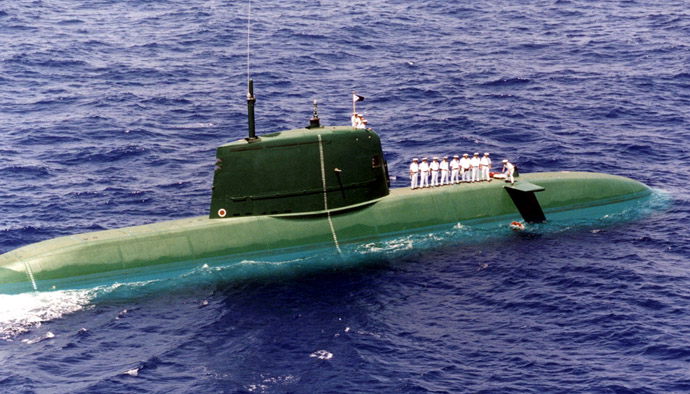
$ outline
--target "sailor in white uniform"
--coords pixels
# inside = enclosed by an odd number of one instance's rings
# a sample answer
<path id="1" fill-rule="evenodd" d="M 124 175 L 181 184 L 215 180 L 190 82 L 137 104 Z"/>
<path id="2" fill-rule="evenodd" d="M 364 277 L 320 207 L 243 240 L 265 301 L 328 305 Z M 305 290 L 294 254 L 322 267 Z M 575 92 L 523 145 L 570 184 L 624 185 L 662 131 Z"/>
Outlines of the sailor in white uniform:
<path id="1" fill-rule="evenodd" d="M 467 153 L 465 153 L 459 163 L 461 168 L 462 181 L 465 182 L 469 182 L 470 178 L 470 168 L 471 166 L 469 158 Z"/>
<path id="2" fill-rule="evenodd" d="M 365 129 L 366 127 L 366 121 L 361 114 L 354 113 L 351 118 L 352 126 L 353 128 L 358 129 Z"/>
<path id="3" fill-rule="evenodd" d="M 473 157 L 470 161 L 471 171 L 471 182 L 475 182 L 479 180 L 479 169 L 480 161 L 478 152 L 475 152 Z"/>
<path id="4" fill-rule="evenodd" d="M 488 152 L 486 152 L 480 161 L 481 175 L 481 180 L 486 181 L 491 181 L 490 175 L 491 163 Z"/>
<path id="5" fill-rule="evenodd" d="M 450 184 L 455 184 L 459 183 L 459 181 L 458 176 L 460 167 L 459 160 L 458 161 L 459 156 L 455 154 L 453 160 L 450 162 L 451 174 Z"/>
<path id="6" fill-rule="evenodd" d="M 419 166 L 419 172 L 420 176 L 419 181 L 419 185 L 417 185 L 421 188 L 426 187 L 428 187 L 429 167 L 426 156 L 422 159 L 422 163 Z"/>
<path id="7" fill-rule="evenodd" d="M 351 123 L 352 127 L 356 129 L 358 128 L 359 118 L 357 114 L 356 113 L 352 113 L 354 114 L 351 117 Z"/>
<path id="8" fill-rule="evenodd" d="M 514 179 L 513 177 L 515 166 L 506 159 L 504 159 L 503 162 L 503 168 L 502 172 L 506 175 L 506 182 L 510 181 L 511 185 L 514 185 Z"/>
<path id="9" fill-rule="evenodd" d="M 438 182 L 439 168 L 440 168 L 439 164 L 438 159 L 437 157 L 434 157 L 432 163 L 430 164 L 431 174 L 431 186 L 434 187 L 439 185 Z"/>
<path id="10" fill-rule="evenodd" d="M 447 159 L 447 156 L 443 156 L 443 160 L 440 164 L 441 175 L 441 179 L 440 184 L 442 185 L 446 185 L 448 184 L 449 172 L 449 163 Z"/>
<path id="11" fill-rule="evenodd" d="M 366 129 L 368 121 L 364 118 L 362 114 L 358 114 L 359 120 L 359 129 Z"/>
<path id="12" fill-rule="evenodd" d="M 417 188 L 418 180 L 418 174 L 419 170 L 418 159 L 414 157 L 413 161 L 410 166 L 411 189 L 413 189 Z"/>

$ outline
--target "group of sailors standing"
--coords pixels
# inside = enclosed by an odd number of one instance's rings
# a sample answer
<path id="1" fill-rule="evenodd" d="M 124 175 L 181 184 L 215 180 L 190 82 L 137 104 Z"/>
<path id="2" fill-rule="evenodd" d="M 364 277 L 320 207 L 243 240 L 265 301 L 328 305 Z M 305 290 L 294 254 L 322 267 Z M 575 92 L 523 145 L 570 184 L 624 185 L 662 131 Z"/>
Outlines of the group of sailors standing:
<path id="1" fill-rule="evenodd" d="M 491 181 L 490 173 L 491 165 L 491 160 L 487 151 L 481 159 L 476 152 L 470 160 L 466 152 L 460 160 L 458 155 L 455 155 L 452 161 L 448 162 L 446 155 L 440 163 L 437 157 L 433 157 L 433 161 L 429 164 L 425 156 L 419 164 L 418 158 L 414 158 L 410 168 L 411 189 L 417 188 L 432 187 L 455 184 L 463 182 L 472 182 Z M 503 171 L 506 175 L 506 180 L 510 180 L 512 185 L 514 182 L 513 178 L 514 166 L 507 160 L 503 160 Z M 431 174 L 431 182 L 429 185 L 429 177 Z"/>

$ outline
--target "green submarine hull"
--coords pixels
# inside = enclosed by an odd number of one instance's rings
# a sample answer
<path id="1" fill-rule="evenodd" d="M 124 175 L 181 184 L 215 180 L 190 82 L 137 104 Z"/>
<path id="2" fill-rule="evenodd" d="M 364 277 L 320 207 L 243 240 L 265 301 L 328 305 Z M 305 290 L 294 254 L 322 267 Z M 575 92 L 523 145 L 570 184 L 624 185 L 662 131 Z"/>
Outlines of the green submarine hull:
<path id="1" fill-rule="evenodd" d="M 0 294 L 69 289 L 164 277 L 166 272 L 182 272 L 214 262 L 288 253 L 324 253 L 325 249 L 342 256 L 341 244 L 381 240 L 399 234 L 431 231 L 437 226 L 519 219 L 519 215 L 527 222 L 545 222 L 545 213 L 617 203 L 643 198 L 651 194 L 651 189 L 639 182 L 623 177 L 594 173 L 572 172 L 534 173 L 520 176 L 513 187 L 500 180 L 412 190 L 404 188 L 390 190 L 388 170 L 379 135 L 370 128 L 339 126 L 321 127 L 315 101 L 313 116 L 308 127 L 257 136 L 255 132 L 253 82 L 250 78 L 247 97 L 249 136 L 217 148 L 209 217 L 198 217 L 62 237 L 25 246 L 0 256 Z M 268 274 L 280 268 L 258 267 L 230 270 L 229 276 L 237 278 Z M 326 265 L 341 266 L 343 258 L 326 260 Z"/>
<path id="2" fill-rule="evenodd" d="M 121 274 L 134 270 L 145 270 L 181 262 L 201 265 L 210 258 L 229 258 L 256 253 L 276 253 L 282 250 L 311 246 L 332 249 L 339 254 L 341 244 L 381 239 L 395 234 L 421 232 L 438 225 L 487 221 L 514 220 L 525 214 L 509 191 L 517 191 L 535 199 L 545 213 L 615 203 L 643 198 L 653 193 L 646 185 L 628 178 L 597 173 L 575 172 L 522 173 L 512 188 L 506 182 L 496 179 L 491 182 L 469 183 L 413 190 L 407 188 L 391 189 L 387 195 L 358 203 L 326 210 L 231 217 L 220 219 L 209 217 L 197 217 L 118 229 L 61 237 L 25 246 L 0 256 L 0 292 L 43 291 L 75 287 L 84 278 L 96 276 L 115 282 Z"/>

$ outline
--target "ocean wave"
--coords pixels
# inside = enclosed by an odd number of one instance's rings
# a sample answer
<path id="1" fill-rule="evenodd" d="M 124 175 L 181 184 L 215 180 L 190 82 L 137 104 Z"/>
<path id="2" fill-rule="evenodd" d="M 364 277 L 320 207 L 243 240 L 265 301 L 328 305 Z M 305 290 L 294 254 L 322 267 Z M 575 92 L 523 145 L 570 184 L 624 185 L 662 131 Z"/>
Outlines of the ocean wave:
<path id="1" fill-rule="evenodd" d="M 526 78 L 515 77 L 511 78 L 503 78 L 483 83 L 481 86 L 490 87 L 505 87 L 518 86 L 531 83 L 530 79 Z"/>

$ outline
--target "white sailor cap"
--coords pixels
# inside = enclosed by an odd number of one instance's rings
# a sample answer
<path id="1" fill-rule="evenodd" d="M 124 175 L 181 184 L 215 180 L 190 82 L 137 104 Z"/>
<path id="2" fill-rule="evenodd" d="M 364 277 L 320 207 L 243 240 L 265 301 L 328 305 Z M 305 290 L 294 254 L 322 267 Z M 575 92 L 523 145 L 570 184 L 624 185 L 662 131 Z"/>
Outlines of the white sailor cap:
<path id="1" fill-rule="evenodd" d="M 504 158 L 503 163 L 508 163 L 508 161 L 509 160 L 505 159 Z"/>
<path id="2" fill-rule="evenodd" d="M 485 151 L 484 156 L 489 156 L 489 154 L 490 153 L 486 152 Z"/>
<path id="3" fill-rule="evenodd" d="M 464 153 L 463 156 L 468 156 L 468 154 L 466 153 Z"/>
<path id="4" fill-rule="evenodd" d="M 480 153 L 476 152 L 475 151 L 474 156 L 478 156 L 479 154 Z"/>
<path id="5" fill-rule="evenodd" d="M 452 156 L 455 158 L 459 158 L 459 155 L 455 154 L 457 155 Z"/>
<path id="6" fill-rule="evenodd" d="M 418 161 L 418 158 L 413 158 L 413 161 Z"/>
<path id="7" fill-rule="evenodd" d="M 438 160 L 438 157 L 433 157 L 433 160 L 436 160 L 434 161 Z"/>
<path id="8" fill-rule="evenodd" d="M 443 158 L 444 160 L 448 158 L 448 156 L 444 156 Z"/>
<path id="9" fill-rule="evenodd" d="M 427 161 L 427 158 L 425 157 L 421 159 L 424 161 Z"/>

